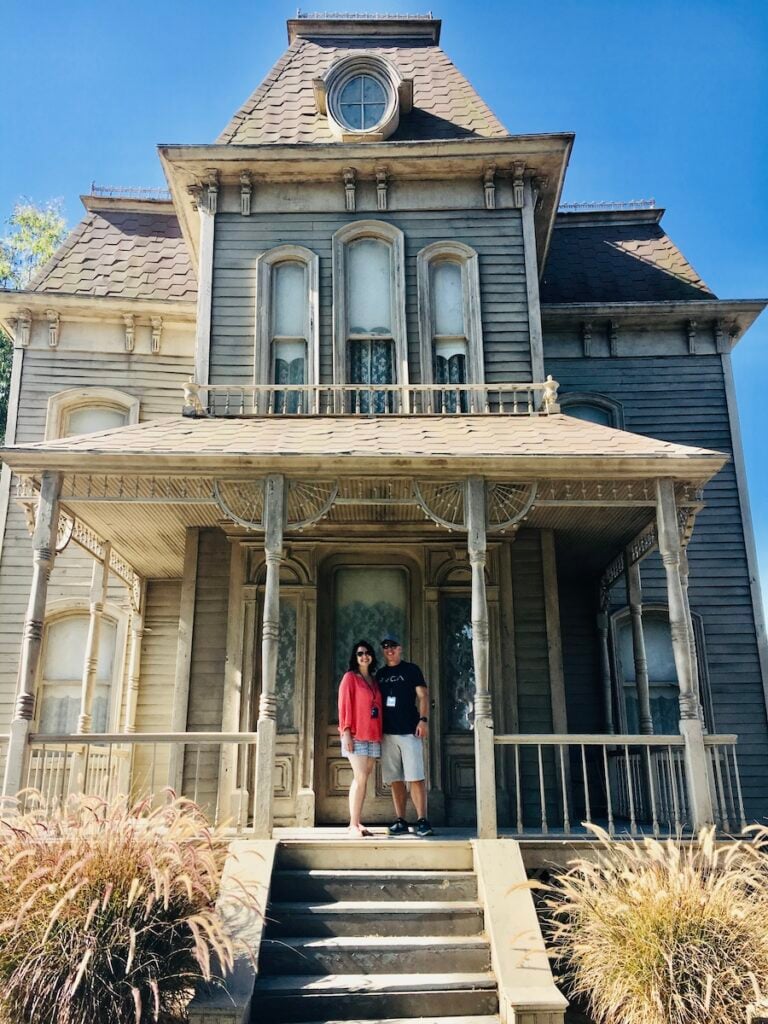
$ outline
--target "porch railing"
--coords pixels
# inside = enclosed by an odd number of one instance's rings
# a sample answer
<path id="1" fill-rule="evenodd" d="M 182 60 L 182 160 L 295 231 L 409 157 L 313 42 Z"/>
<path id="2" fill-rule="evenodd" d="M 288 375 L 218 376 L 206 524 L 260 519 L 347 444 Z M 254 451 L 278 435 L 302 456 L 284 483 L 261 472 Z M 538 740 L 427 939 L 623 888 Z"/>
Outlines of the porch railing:
<path id="1" fill-rule="evenodd" d="M 252 781 L 256 733 L 194 733 L 121 733 L 74 735 L 34 735 L 30 737 L 24 784 L 30 793 L 35 792 L 46 805 L 53 806 L 75 793 L 107 800 L 125 796 L 132 800 L 148 800 L 154 803 L 168 798 L 169 789 L 202 805 L 212 823 L 246 833 L 252 818 L 252 802 L 255 796 Z M 228 792 L 226 807 L 221 804 L 221 792 Z"/>
<path id="2" fill-rule="evenodd" d="M 488 414 L 527 416 L 557 412 L 557 382 L 550 379 L 544 383 L 506 384 L 459 384 L 433 385 L 362 384 L 204 385 L 191 382 L 184 386 L 184 414 L 190 416 L 230 417 L 346 415 L 350 416 Z"/>
<path id="3" fill-rule="evenodd" d="M 679 834 L 692 830 L 686 775 L 684 737 L 677 735 L 516 734 L 495 736 L 495 744 L 510 752 L 504 773 L 509 779 L 509 795 L 514 827 L 518 834 L 583 833 L 582 821 L 599 825 L 612 834 Z M 705 736 L 709 762 L 710 782 L 716 826 L 726 833 L 741 831 L 746 825 L 736 752 L 736 736 Z"/>

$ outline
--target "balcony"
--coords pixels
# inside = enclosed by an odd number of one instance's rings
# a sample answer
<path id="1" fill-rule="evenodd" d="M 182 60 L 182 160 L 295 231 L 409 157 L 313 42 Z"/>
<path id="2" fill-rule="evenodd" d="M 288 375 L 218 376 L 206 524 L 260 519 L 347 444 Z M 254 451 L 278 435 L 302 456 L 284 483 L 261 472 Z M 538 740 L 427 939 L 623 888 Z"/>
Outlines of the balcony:
<path id="1" fill-rule="evenodd" d="M 544 383 L 467 384 L 434 385 L 362 384 L 201 385 L 191 381 L 184 386 L 184 416 L 200 418 L 230 418 L 276 416 L 403 416 L 489 415 L 518 416 L 546 415 L 559 412 L 557 400 L 558 383 L 550 375 Z"/>

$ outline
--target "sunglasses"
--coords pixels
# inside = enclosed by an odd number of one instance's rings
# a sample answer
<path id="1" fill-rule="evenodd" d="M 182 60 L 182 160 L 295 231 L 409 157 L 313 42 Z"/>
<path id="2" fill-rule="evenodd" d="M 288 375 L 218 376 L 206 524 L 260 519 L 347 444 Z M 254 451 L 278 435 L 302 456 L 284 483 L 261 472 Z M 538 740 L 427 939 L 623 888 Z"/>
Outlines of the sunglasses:
<path id="1" fill-rule="evenodd" d="M 389 642 L 386 642 L 381 645 L 383 649 L 395 649 L 401 645 L 393 643 Z"/>
<path id="2" fill-rule="evenodd" d="M 357 658 L 362 657 L 372 657 L 372 655 L 369 651 L 363 650 L 360 650 L 356 651 L 356 653 Z"/>

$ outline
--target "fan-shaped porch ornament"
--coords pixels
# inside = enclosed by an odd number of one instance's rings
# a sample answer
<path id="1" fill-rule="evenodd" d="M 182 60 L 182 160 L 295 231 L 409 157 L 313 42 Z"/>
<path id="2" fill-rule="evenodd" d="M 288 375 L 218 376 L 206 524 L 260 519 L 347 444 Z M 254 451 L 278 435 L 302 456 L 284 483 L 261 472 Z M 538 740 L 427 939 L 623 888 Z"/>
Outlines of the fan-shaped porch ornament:
<path id="1" fill-rule="evenodd" d="M 290 481 L 288 486 L 287 501 L 287 527 L 291 529 L 302 529 L 318 521 L 326 515 L 336 499 L 339 487 L 337 481 Z"/>
<path id="2" fill-rule="evenodd" d="M 487 489 L 487 528 L 489 532 L 498 532 L 506 530 L 520 521 L 530 510 L 536 495 L 536 482 L 516 483 L 498 482 L 500 483 L 489 483 Z"/>
<path id="3" fill-rule="evenodd" d="M 413 482 L 414 496 L 421 506 L 426 515 L 436 523 L 450 530 L 457 529 L 464 529 L 464 519 L 465 489 L 463 481 L 439 482 Z"/>
<path id="4" fill-rule="evenodd" d="M 214 481 L 213 492 L 216 503 L 227 518 L 249 530 L 262 530 L 264 509 L 264 481 L 260 478 L 255 480 L 241 481 Z"/>

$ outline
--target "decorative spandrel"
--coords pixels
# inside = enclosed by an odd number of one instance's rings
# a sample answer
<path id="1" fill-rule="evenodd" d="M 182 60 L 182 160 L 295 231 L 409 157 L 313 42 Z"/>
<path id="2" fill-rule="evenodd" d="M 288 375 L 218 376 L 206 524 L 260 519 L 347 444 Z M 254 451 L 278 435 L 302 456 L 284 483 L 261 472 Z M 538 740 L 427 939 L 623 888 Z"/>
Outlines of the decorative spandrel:
<path id="1" fill-rule="evenodd" d="M 499 482 L 489 484 L 487 491 L 487 523 L 489 531 L 502 531 L 520 522 L 530 509 L 536 495 L 536 483 L 526 482 L 519 483 Z"/>
<path id="2" fill-rule="evenodd" d="M 368 640 L 377 652 L 377 660 L 381 665 L 380 642 L 385 633 L 393 633 L 400 638 L 405 649 L 404 655 L 407 659 L 408 632 L 407 627 L 407 589 L 408 583 L 406 570 L 401 568 L 356 567 L 338 569 L 335 579 L 333 670 L 333 686 L 329 688 L 329 722 L 338 723 L 337 695 L 339 682 L 347 668 L 352 645 L 362 639 Z"/>
<path id="3" fill-rule="evenodd" d="M 426 515 L 439 525 L 452 529 L 464 529 L 464 509 L 465 489 L 463 481 L 438 482 L 428 481 L 413 482 L 414 494 Z"/>
<path id="4" fill-rule="evenodd" d="M 217 504 L 227 518 L 248 529 L 259 530 L 263 528 L 264 503 L 264 483 L 262 479 L 247 481 L 214 481 L 214 497 Z"/>
<path id="5" fill-rule="evenodd" d="M 338 483 L 334 481 L 290 481 L 288 488 L 287 503 L 287 527 L 293 529 L 301 529 L 318 521 L 325 516 L 334 503 L 338 493 Z"/>
<path id="6" fill-rule="evenodd" d="M 276 718 L 278 733 L 290 733 L 295 731 L 296 648 L 297 644 L 297 607 L 293 601 L 285 600 L 280 602 L 278 655 L 275 691 L 277 705 Z"/>
<path id="7" fill-rule="evenodd" d="M 467 732 L 473 730 L 474 714 L 475 680 L 472 647 L 471 601 L 470 595 L 443 595 L 440 601 L 440 683 L 446 706 L 446 729 L 450 732 Z"/>

